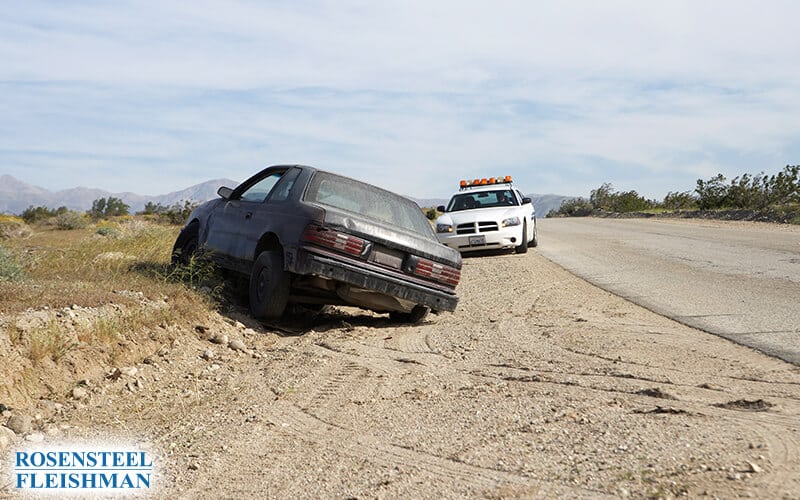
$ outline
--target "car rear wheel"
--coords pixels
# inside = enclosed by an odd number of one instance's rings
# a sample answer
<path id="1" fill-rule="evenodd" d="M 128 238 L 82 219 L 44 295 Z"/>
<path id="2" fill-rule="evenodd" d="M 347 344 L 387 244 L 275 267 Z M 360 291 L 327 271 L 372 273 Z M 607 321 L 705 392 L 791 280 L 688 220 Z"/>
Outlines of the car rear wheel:
<path id="1" fill-rule="evenodd" d="M 174 247 L 171 260 L 173 264 L 180 265 L 188 265 L 196 252 L 197 253 L 199 237 L 197 224 L 193 224 L 186 228 L 179 236 Z"/>
<path id="2" fill-rule="evenodd" d="M 287 305 L 289 294 L 289 273 L 283 269 L 283 259 L 281 253 L 276 251 L 265 251 L 260 254 L 253 265 L 249 286 L 249 298 L 251 313 L 255 318 L 276 318 L 282 315 Z"/>
<path id="3" fill-rule="evenodd" d="M 408 313 L 394 311 L 389 314 L 391 320 L 400 323 L 409 323 L 413 324 L 422 321 L 427 316 L 430 311 L 428 307 L 417 305 Z"/>
<path id="4" fill-rule="evenodd" d="M 520 245 L 514 248 L 517 254 L 522 254 L 527 252 L 528 248 L 527 222 L 527 221 L 523 222 L 522 236 L 522 240 Z"/>

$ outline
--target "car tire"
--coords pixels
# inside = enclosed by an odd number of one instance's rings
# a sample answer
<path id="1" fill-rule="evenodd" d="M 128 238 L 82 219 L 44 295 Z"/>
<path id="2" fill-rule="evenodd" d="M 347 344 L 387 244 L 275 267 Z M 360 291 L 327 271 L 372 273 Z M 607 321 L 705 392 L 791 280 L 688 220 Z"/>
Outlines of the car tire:
<path id="1" fill-rule="evenodd" d="M 283 259 L 281 253 L 277 251 L 265 251 L 260 254 L 253 265 L 249 286 L 249 302 L 252 316 L 259 319 L 276 318 L 280 317 L 286 309 L 289 295 L 289 273 L 283 269 Z"/>
<path id="2" fill-rule="evenodd" d="M 171 260 L 172 264 L 177 265 L 188 265 L 191 261 L 192 257 L 196 254 L 198 249 L 199 235 L 198 226 L 194 224 L 186 228 L 179 236 L 173 249 Z"/>
<path id="3" fill-rule="evenodd" d="M 527 221 L 523 221 L 522 238 L 521 244 L 515 247 L 515 252 L 518 254 L 522 254 L 526 253 L 528 249 L 527 226 Z"/>
<path id="4" fill-rule="evenodd" d="M 418 323 L 425 319 L 430 311 L 429 307 L 417 305 L 409 312 L 403 312 L 393 311 L 389 313 L 390 320 L 400 323 L 408 323 L 413 324 Z"/>
<path id="5" fill-rule="evenodd" d="M 529 240 L 528 246 L 532 248 L 534 248 L 538 246 L 538 238 L 537 229 L 535 221 L 534 222 L 534 228 L 533 237 L 530 242 Z"/>

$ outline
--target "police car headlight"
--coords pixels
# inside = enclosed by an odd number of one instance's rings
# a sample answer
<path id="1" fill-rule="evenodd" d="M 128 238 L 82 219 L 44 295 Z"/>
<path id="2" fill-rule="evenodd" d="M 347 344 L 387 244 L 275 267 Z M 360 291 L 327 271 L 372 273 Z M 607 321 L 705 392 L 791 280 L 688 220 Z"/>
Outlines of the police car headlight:
<path id="1" fill-rule="evenodd" d="M 502 227 L 506 227 L 520 225 L 520 221 L 519 217 L 513 217 L 505 219 L 501 222 Z"/>
<path id="2" fill-rule="evenodd" d="M 436 224 L 436 232 L 439 233 L 449 233 L 453 232 L 453 226 L 450 224 Z"/>

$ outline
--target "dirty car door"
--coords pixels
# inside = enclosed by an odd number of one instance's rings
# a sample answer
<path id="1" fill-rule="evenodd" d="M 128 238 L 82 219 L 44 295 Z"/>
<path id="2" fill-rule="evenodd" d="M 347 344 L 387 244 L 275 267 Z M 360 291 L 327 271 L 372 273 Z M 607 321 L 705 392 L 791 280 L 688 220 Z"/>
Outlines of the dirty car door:
<path id="1" fill-rule="evenodd" d="M 296 207 L 290 203 L 286 203 L 290 193 L 301 170 L 295 167 L 288 170 L 283 173 L 267 195 L 266 200 L 252 206 L 252 216 L 248 219 L 243 231 L 245 236 L 246 244 L 243 248 L 244 254 L 236 257 L 244 260 L 251 261 L 257 258 L 255 254 L 258 243 L 263 235 L 268 232 L 273 232 L 281 240 L 284 235 L 286 226 L 293 223 L 296 218 Z"/>
<path id="2" fill-rule="evenodd" d="M 238 261 L 251 261 L 260 231 L 256 226 L 255 219 L 263 220 L 262 215 L 256 216 L 264 210 L 267 197 L 286 171 L 286 168 L 278 170 L 268 170 L 246 181 L 241 187 L 236 189 L 229 200 L 218 208 L 211 216 L 209 220 L 209 233 L 206 245 L 211 251 L 219 255 Z"/>

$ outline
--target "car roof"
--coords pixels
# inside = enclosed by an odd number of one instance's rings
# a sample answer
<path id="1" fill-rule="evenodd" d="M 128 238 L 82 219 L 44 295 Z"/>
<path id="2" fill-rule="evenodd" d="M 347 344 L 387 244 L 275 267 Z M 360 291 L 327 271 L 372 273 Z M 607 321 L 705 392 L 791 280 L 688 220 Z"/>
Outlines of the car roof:
<path id="1" fill-rule="evenodd" d="M 370 186 L 381 191 L 383 191 L 407 200 L 418 206 L 419 206 L 416 200 L 408 196 L 403 195 L 382 187 L 376 185 L 370 182 L 363 180 L 354 178 L 331 171 L 321 169 L 312 166 L 301 164 L 278 164 L 274 165 L 271 165 L 261 170 L 259 174 L 267 170 L 275 168 L 285 168 L 287 169 L 295 167 L 311 172 L 313 174 L 317 172 L 323 173 L 339 177 Z"/>

